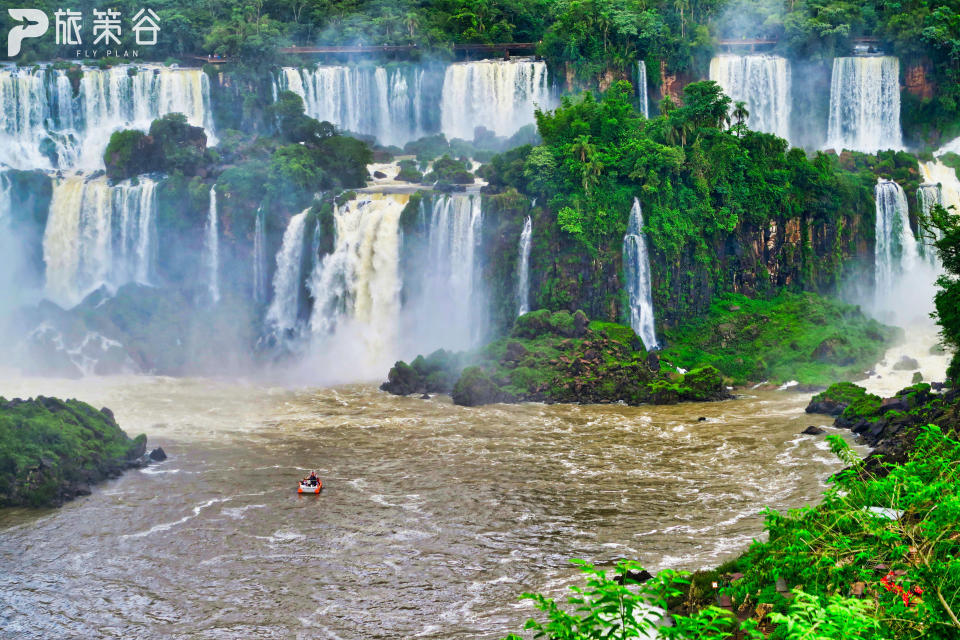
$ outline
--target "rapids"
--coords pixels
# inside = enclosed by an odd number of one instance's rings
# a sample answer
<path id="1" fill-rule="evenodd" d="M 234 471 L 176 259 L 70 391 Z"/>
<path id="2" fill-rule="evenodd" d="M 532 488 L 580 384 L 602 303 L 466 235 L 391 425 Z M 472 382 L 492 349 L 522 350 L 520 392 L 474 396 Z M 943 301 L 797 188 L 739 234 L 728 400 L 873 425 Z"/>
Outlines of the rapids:
<path id="1" fill-rule="evenodd" d="M 145 433 L 171 456 L 167 461 L 96 487 L 93 494 L 52 511 L 0 510 L 0 622 L 6 632 L 33 637 L 161 637 L 498 638 L 520 628 L 533 609 L 517 595 L 530 590 L 560 595 L 577 577 L 567 560 L 578 556 L 607 566 L 619 557 L 638 558 L 650 568 L 711 566 L 743 549 L 761 530 L 761 507 L 792 508 L 816 499 L 825 477 L 839 468 L 821 438 L 797 435 L 807 424 L 825 424 L 827 418 L 802 414 L 809 395 L 758 391 L 729 402 L 655 407 L 548 405 L 534 404 L 463 409 L 438 396 L 429 401 L 392 396 L 361 385 L 318 390 L 291 391 L 248 383 L 192 379 L 118 377 L 70 381 L 12 378 L 1 386 L 6 397 L 42 394 L 79 398 L 112 409 L 129 434 Z M 295 479 L 317 468 L 326 486 L 320 497 L 295 495 Z"/>

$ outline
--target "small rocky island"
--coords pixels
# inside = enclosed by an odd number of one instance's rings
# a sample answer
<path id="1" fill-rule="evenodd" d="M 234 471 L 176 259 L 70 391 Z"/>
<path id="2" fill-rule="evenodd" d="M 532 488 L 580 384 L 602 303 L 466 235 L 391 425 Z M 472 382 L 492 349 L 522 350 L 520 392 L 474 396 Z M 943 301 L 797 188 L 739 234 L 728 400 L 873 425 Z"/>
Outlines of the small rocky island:
<path id="1" fill-rule="evenodd" d="M 720 372 L 709 366 L 682 374 L 670 367 L 662 366 L 658 355 L 644 351 L 642 343 L 630 327 L 608 322 L 590 321 L 584 312 L 538 310 L 519 317 L 509 336 L 495 341 L 474 352 L 454 353 L 439 350 L 425 357 L 420 355 L 410 363 L 400 361 L 394 365 L 381 389 L 397 395 L 441 393 L 450 393 L 454 402 L 464 406 L 531 401 L 581 403 L 673 404 L 682 401 L 711 401 L 730 398 Z"/>
<path id="2" fill-rule="evenodd" d="M 22 506 L 35 507 L 58 506 L 78 496 L 90 494 L 90 485 L 108 478 L 118 477 L 124 470 L 145 466 L 152 460 L 161 460 L 166 457 L 162 449 L 146 452 L 147 436 L 142 434 L 132 439 L 120 428 L 109 409 L 97 409 L 83 402 L 38 396 L 34 399 L 0 399 L 0 507 Z"/>

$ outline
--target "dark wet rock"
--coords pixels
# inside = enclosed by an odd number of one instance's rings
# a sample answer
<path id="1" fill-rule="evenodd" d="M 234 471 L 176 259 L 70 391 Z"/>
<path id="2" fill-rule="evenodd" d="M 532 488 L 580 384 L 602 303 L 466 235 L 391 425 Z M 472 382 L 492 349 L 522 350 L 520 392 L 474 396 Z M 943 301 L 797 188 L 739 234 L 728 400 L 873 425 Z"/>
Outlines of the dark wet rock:
<path id="1" fill-rule="evenodd" d="M 707 418 L 702 416 L 697 419 L 697 422 L 706 422 L 707 420 Z"/>
<path id="2" fill-rule="evenodd" d="M 805 429 L 800 433 L 807 435 L 822 435 L 826 431 L 819 427 L 811 425 Z"/>
<path id="3" fill-rule="evenodd" d="M 813 397 L 806 409 L 807 413 L 839 416 L 852 404 L 864 398 L 867 393 L 864 388 L 852 383 L 845 382 L 835 384 Z"/>
<path id="4" fill-rule="evenodd" d="M 157 447 L 149 453 L 149 459 L 157 462 L 162 461 L 167 459 L 167 455 L 161 447 Z"/>
<path id="5" fill-rule="evenodd" d="M 506 344 L 503 360 L 505 362 L 518 362 L 527 355 L 528 351 L 519 341 L 511 341 Z"/>
<path id="6" fill-rule="evenodd" d="M 893 369 L 906 371 L 919 369 L 919 362 L 915 359 L 908 356 L 904 355 L 893 365 Z"/>
<path id="7" fill-rule="evenodd" d="M 431 397 L 428 393 L 423 393 L 420 397 L 420 399 L 424 400 L 428 400 L 432 398 Z"/>
<path id="8" fill-rule="evenodd" d="M 381 171 L 377 170 L 373 172 L 373 177 L 376 179 L 385 179 L 389 176 L 385 173 Z"/>
<path id="9" fill-rule="evenodd" d="M 589 320 L 586 314 L 582 310 L 578 310 L 574 314 L 573 318 L 574 322 L 574 336 L 579 338 L 584 336 L 586 334 L 589 324 Z"/>
<path id="10" fill-rule="evenodd" d="M 408 395 L 421 390 L 422 386 L 421 377 L 415 369 L 410 365 L 402 361 L 398 361 L 390 370 L 388 374 L 388 380 L 381 385 L 380 389 L 396 395 Z"/>
<path id="11" fill-rule="evenodd" d="M 614 579 L 614 581 L 621 585 L 624 583 L 624 579 L 636 582 L 637 583 L 644 583 L 652 579 L 654 576 L 646 570 L 641 570 L 639 571 L 627 571 L 625 575 L 617 575 Z"/>
<path id="12" fill-rule="evenodd" d="M 898 396 L 896 397 L 882 399 L 881 408 L 883 412 L 894 411 L 908 411 L 910 407 L 907 402 L 903 397 Z"/>
<path id="13" fill-rule="evenodd" d="M 655 352 L 650 352 L 647 356 L 646 362 L 648 369 L 653 372 L 659 372 L 661 368 L 661 364 L 659 355 Z"/>

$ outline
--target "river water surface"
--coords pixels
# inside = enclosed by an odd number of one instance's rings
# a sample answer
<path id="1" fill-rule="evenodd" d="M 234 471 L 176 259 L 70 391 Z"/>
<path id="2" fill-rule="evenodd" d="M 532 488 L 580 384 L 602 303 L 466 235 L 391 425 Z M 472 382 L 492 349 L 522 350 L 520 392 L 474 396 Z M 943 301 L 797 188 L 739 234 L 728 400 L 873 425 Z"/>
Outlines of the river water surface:
<path id="1" fill-rule="evenodd" d="M 802 413 L 810 394 L 754 391 L 735 401 L 662 407 L 525 405 L 461 408 L 441 396 L 428 401 L 390 396 L 366 385 L 303 392 L 212 380 L 139 377 L 63 381 L 14 379 L 1 386 L 3 396 L 58 395 L 112 408 L 122 427 L 132 435 L 144 432 L 171 456 L 167 461 L 97 486 L 93 494 L 51 511 L 0 510 L 0 626 L 15 637 L 314 638 L 497 638 L 521 628 L 533 607 L 516 599 L 523 590 L 560 595 L 577 579 L 567 560 L 576 557 L 603 564 L 634 557 L 651 569 L 709 567 L 741 550 L 762 530 L 762 507 L 793 508 L 817 498 L 826 476 L 838 468 L 822 438 L 797 435 L 808 425 L 828 422 Z M 326 485 L 321 496 L 296 496 L 295 480 L 316 467 Z"/>

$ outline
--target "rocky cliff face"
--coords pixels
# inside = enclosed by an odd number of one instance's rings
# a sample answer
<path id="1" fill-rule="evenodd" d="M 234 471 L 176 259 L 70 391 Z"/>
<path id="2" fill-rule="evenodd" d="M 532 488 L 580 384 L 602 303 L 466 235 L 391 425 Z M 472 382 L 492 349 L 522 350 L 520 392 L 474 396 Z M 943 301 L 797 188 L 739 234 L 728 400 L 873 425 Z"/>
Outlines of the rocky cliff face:
<path id="1" fill-rule="evenodd" d="M 936 86 L 930 81 L 926 65 L 922 63 L 915 63 L 907 68 L 904 75 L 905 81 L 905 89 L 911 94 L 924 100 L 929 100 L 933 98 L 936 92 Z"/>
<path id="2" fill-rule="evenodd" d="M 812 220 L 804 216 L 782 217 L 759 226 L 742 221 L 730 234 L 717 234 L 708 240 L 718 260 L 705 264 L 695 259 L 692 248 L 673 261 L 655 246 L 650 246 L 654 304 L 658 331 L 675 326 L 707 311 L 714 296 L 727 291 L 751 296 L 772 295 L 783 289 L 804 289 L 828 294 L 836 289 L 847 276 L 872 267 L 873 239 L 872 203 L 865 203 L 863 211 L 847 213 L 833 222 Z M 557 228 L 554 214 L 540 206 L 533 210 L 534 237 L 530 273 L 533 308 L 584 310 L 591 318 L 624 323 L 628 315 L 623 279 L 621 246 L 602 247 L 595 257 L 582 252 L 571 238 Z M 515 288 L 516 243 L 526 211 L 512 211 L 509 199 L 494 195 L 484 209 L 492 214 L 486 245 L 489 249 L 487 279 L 498 284 L 492 288 L 506 296 Z M 493 300 L 494 325 L 504 332 L 513 321 L 512 308 L 508 301 Z"/>

